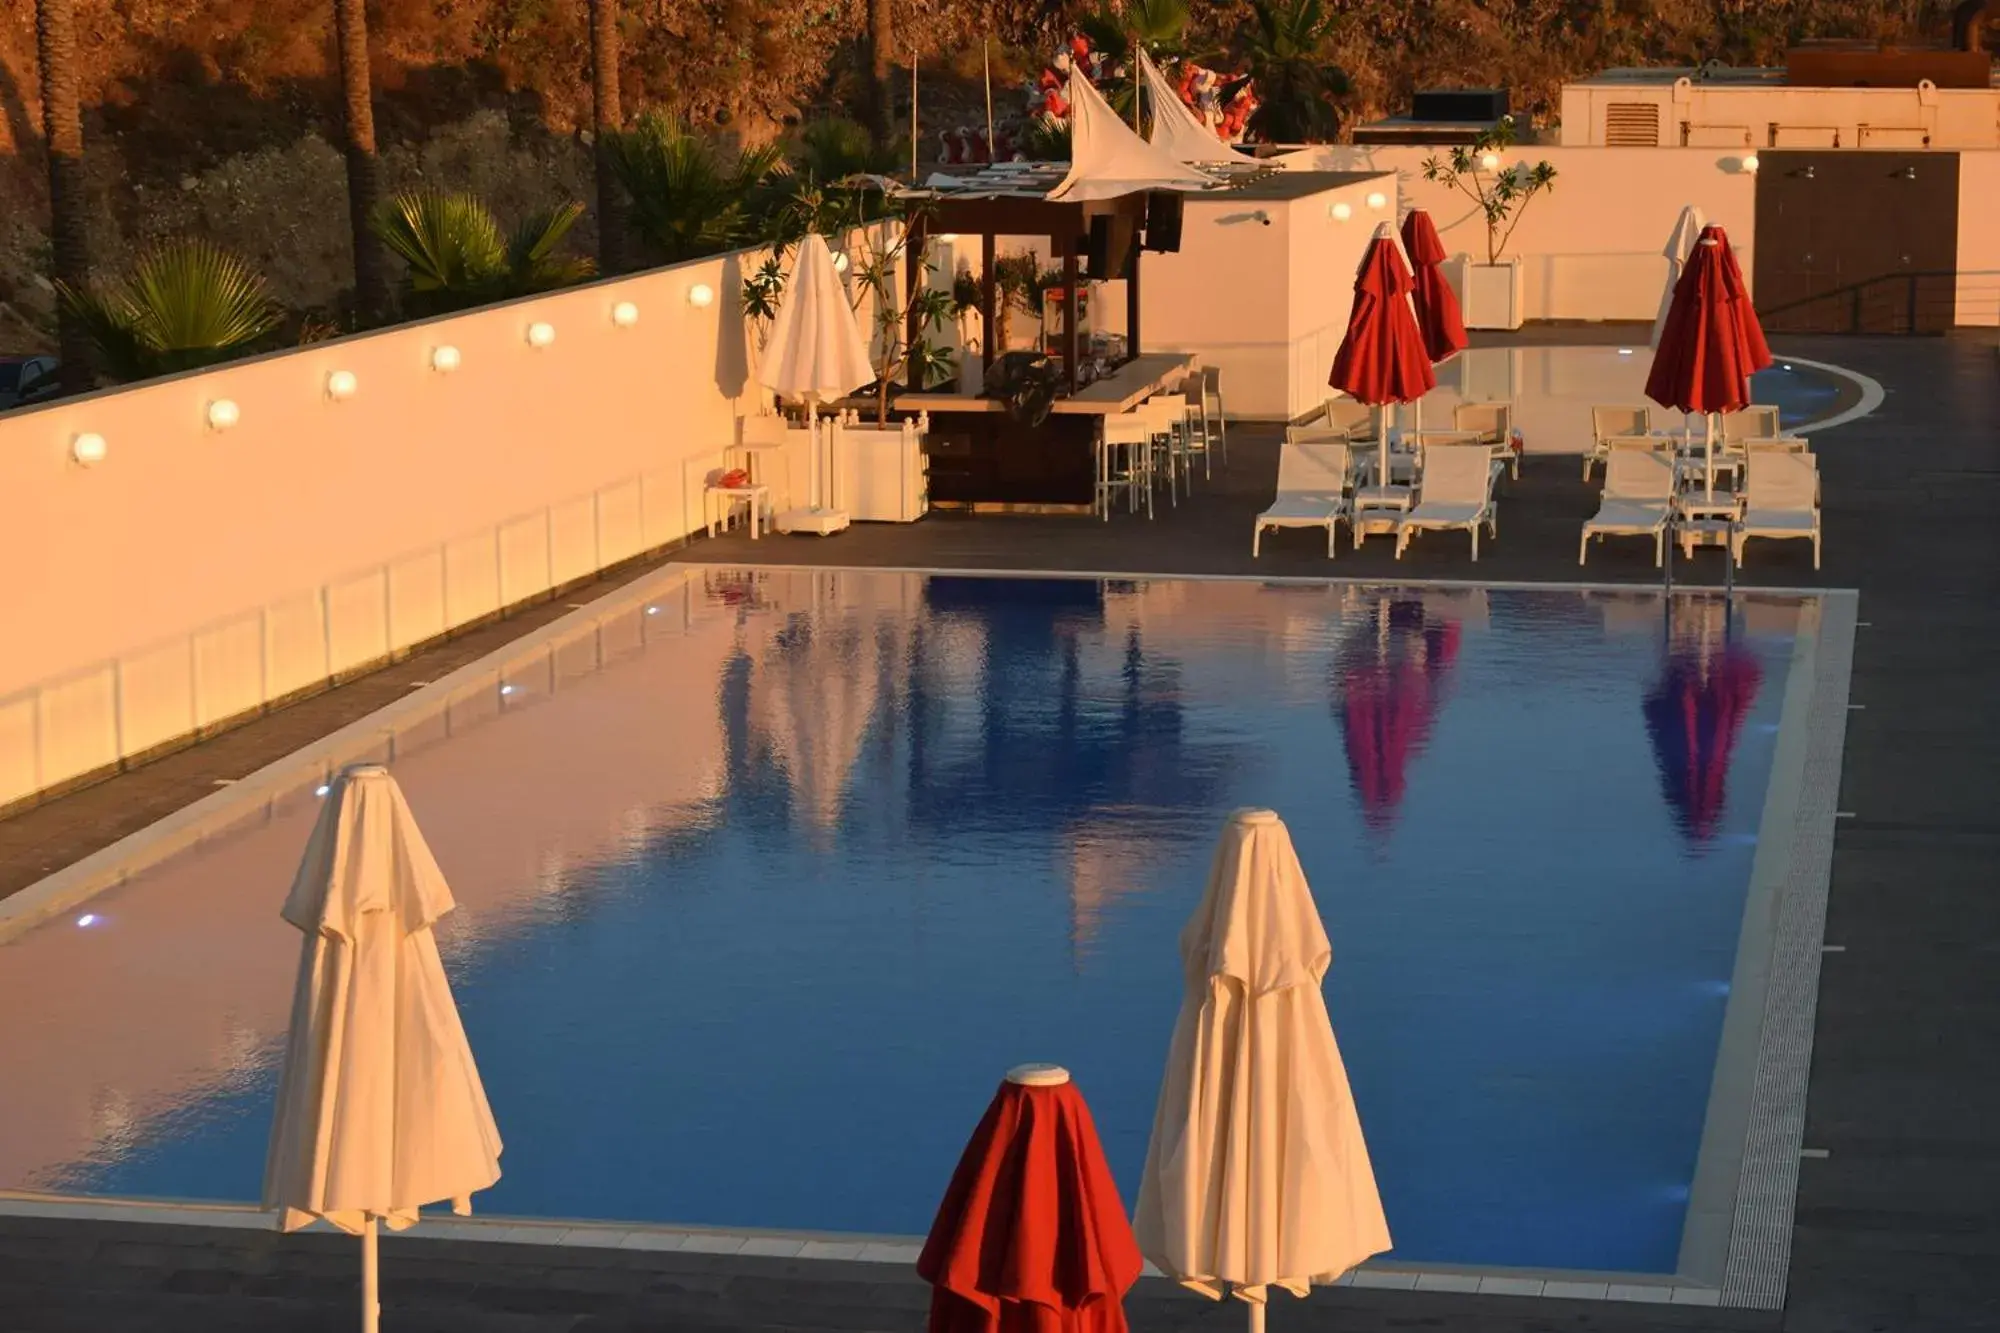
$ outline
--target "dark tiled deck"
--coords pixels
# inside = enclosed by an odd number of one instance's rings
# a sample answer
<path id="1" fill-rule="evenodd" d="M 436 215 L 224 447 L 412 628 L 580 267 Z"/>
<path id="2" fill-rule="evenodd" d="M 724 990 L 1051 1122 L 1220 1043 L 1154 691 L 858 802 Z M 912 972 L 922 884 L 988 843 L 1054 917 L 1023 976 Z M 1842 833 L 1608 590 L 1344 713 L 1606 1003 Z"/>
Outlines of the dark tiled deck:
<path id="1" fill-rule="evenodd" d="M 2000 365 L 1990 338 L 1938 340 L 1781 340 L 1781 351 L 1858 369 L 1890 390 L 1880 413 L 1815 440 L 1826 483 L 1826 569 L 1816 576 L 1801 543 L 1752 548 L 1746 585 L 1858 587 L 1863 592 L 1842 800 L 1828 927 L 1833 953 L 1823 973 L 1805 1142 L 1831 1155 L 1803 1163 L 1788 1305 L 1782 1316 L 1690 1308 L 1341 1289 L 1275 1308 L 1274 1329 L 1643 1332 L 1671 1329 L 1780 1328 L 1809 1333 L 2000 1329 L 2000 993 L 1989 982 L 2000 940 L 2000 712 L 1989 705 L 2000 655 Z M 1242 431 L 1228 470 L 1191 504 L 1156 523 L 1042 519 L 938 519 L 910 528 L 862 528 L 834 540 L 733 538 L 692 546 L 676 559 L 1001 569 L 1574 581 L 1577 526 L 1594 505 L 1569 460 L 1533 459 L 1502 505 L 1500 540 L 1472 567 L 1462 537 L 1426 536 L 1399 565 L 1381 539 L 1328 565 L 1306 535 L 1278 536 L 1260 562 L 1249 558 L 1249 522 L 1270 493 L 1271 433 Z M 926 1296 L 912 1275 L 882 1265 L 466 1244 L 410 1236 L 384 1243 L 385 1326 L 399 1333 L 602 1333 L 625 1329 L 917 1329 Z M 354 1320 L 353 1244 L 336 1238 L 0 1219 L 0 1330 L 11 1333 L 348 1329 Z M 188 751 L 0 822 L 0 895 L 8 892 L 371 710 L 628 577 L 629 573 L 468 635 Z M 1145 1282 L 1129 1304 L 1134 1329 L 1240 1329 L 1242 1314 Z M 1657 582 L 1639 543 L 1617 543 L 1592 553 L 1590 581 Z M 1537 342 L 1603 341 L 1606 330 L 1531 330 Z M 1713 553 L 1698 561 L 1693 581 L 1713 581 Z"/>

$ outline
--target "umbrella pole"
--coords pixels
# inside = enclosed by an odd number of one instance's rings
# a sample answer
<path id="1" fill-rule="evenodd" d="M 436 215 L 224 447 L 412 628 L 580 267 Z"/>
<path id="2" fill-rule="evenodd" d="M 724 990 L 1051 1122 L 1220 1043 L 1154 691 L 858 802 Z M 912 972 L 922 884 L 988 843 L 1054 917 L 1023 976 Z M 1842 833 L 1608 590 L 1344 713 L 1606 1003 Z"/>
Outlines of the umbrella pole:
<path id="1" fill-rule="evenodd" d="M 1378 472 L 1378 486 L 1385 488 L 1389 485 L 1389 457 L 1390 442 L 1388 409 L 1386 405 L 1377 408 L 1378 418 L 1377 434 Z"/>
<path id="2" fill-rule="evenodd" d="M 1267 1302 L 1263 1301 L 1247 1302 L 1249 1308 L 1248 1319 L 1248 1327 L 1249 1333 L 1264 1333 L 1266 1322 L 1266 1314 Z"/>
<path id="3" fill-rule="evenodd" d="M 362 1333 L 376 1333 L 379 1327 L 378 1240 L 378 1223 L 375 1214 L 364 1214 L 362 1241 Z"/>
<path id="4" fill-rule="evenodd" d="M 1714 499 L 1716 432 L 1715 426 L 1716 414 L 1704 412 L 1705 440 L 1706 500 L 1712 503 Z"/>
<path id="5" fill-rule="evenodd" d="M 808 398 L 809 461 L 809 485 L 810 507 L 815 513 L 822 508 L 820 489 L 820 447 L 819 426 L 816 411 L 816 402 Z"/>

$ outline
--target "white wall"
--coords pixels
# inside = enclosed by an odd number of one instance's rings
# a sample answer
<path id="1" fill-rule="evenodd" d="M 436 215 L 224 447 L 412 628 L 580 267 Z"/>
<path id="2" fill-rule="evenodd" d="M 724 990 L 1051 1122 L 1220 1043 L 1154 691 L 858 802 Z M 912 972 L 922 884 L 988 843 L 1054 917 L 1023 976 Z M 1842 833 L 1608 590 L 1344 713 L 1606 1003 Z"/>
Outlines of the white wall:
<path id="1" fill-rule="evenodd" d="M 1955 320 L 1959 325 L 2000 327 L 2000 151 L 1960 153 L 1956 303 Z"/>
<path id="2" fill-rule="evenodd" d="M 1755 178 L 1739 169 L 1740 157 L 1705 150 L 1573 148 L 1534 145 L 1509 152 L 1510 161 L 1549 161 L 1558 171 L 1553 190 L 1528 203 L 1503 254 L 1522 259 L 1526 319 L 1652 320 L 1666 277 L 1665 243 L 1682 208 L 1691 202 L 1728 230 L 1748 279 L 1753 269 Z M 1423 178 L 1423 161 L 1447 150 L 1405 146 L 1330 146 L 1319 150 L 1309 165 L 1317 169 L 1388 171 L 1397 177 L 1401 212 L 1418 206 L 1430 212 L 1448 251 L 1486 258 L 1484 218 L 1471 198 Z"/>
<path id="3" fill-rule="evenodd" d="M 1354 278 L 1376 220 L 1390 219 L 1392 211 L 1371 212 L 1364 203 L 1369 192 L 1393 194 L 1393 183 L 1377 179 L 1281 201 L 1191 197 L 1186 204 L 1181 249 L 1175 254 L 1146 254 L 1142 259 L 1144 348 L 1192 352 L 1222 372 L 1224 401 L 1231 418 L 1288 420 L 1321 403 L 1327 395 L 1326 378 L 1351 309 Z M 1329 211 L 1335 203 L 1346 203 L 1352 216 L 1346 222 L 1334 222 Z"/>
<path id="4" fill-rule="evenodd" d="M 0 626 L 0 805 L 170 742 L 686 535 L 702 524 L 702 483 L 735 438 L 737 412 L 756 409 L 738 300 L 742 264 L 727 256 L 0 416 Z M 103 436 L 109 453 L 93 468 L 72 461 L 71 442 L 83 431 Z M 225 397 L 240 407 L 240 422 L 224 433 L 206 426 L 207 405 Z M 359 377 L 352 399 L 330 402 L 323 386 L 336 368 Z M 463 362 L 453 374 L 429 368 L 433 347 L 456 346 Z M 554 345 L 537 351 L 523 335 L 538 320 L 556 329 Z M 609 313 L 620 300 L 639 306 L 637 326 L 616 328 Z M 704 308 L 687 299 L 698 283 L 714 294 Z"/>

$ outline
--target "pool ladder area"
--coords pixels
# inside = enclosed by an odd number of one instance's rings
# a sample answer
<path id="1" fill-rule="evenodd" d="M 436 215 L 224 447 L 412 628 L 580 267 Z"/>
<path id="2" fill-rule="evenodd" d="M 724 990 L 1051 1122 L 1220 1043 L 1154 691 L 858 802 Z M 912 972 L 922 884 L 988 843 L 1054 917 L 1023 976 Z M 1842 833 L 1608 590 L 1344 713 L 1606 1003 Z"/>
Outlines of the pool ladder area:
<path id="1" fill-rule="evenodd" d="M 1670 594 L 1674 586 L 1674 561 L 1678 543 L 1674 539 L 1673 522 L 1670 521 L 1662 566 L 1663 576 L 1663 591 Z M 1733 599 L 1736 565 L 1734 543 L 1725 539 L 1723 546 L 1725 557 L 1725 578 L 1724 591 L 1726 600 Z"/>

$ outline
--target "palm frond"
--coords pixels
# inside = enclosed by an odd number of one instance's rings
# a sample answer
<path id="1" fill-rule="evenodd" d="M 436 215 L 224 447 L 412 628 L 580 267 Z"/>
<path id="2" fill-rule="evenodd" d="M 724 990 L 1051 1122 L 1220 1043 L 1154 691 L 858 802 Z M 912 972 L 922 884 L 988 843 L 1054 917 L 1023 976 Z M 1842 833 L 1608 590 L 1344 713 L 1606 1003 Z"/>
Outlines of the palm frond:
<path id="1" fill-rule="evenodd" d="M 591 259 L 557 253 L 563 240 L 584 211 L 582 203 L 570 201 L 528 216 L 515 229 L 507 243 L 507 265 L 509 294 L 525 294 L 547 291 L 587 279 L 595 274 L 597 268 Z"/>
<path id="2" fill-rule="evenodd" d="M 743 239 L 749 231 L 749 195 L 778 165 L 782 153 L 771 147 L 747 151 L 726 162 L 723 153 L 675 119 L 657 111 L 645 114 L 633 127 L 610 138 L 612 164 L 631 201 L 630 219 L 635 232 L 669 264 L 718 252 Z"/>
<path id="3" fill-rule="evenodd" d="M 179 239 L 159 244 L 141 255 L 124 280 L 82 291 L 62 286 L 59 297 L 84 325 L 107 369 L 119 379 L 134 379 L 228 360 L 276 329 L 283 316 L 264 278 L 240 257 L 200 239 Z"/>
<path id="4" fill-rule="evenodd" d="M 408 265 L 407 284 L 415 306 L 427 312 L 464 307 L 491 299 L 507 270 L 507 250 L 498 221 L 474 195 L 426 189 L 401 194 L 382 202 L 370 220 L 370 229 Z"/>

